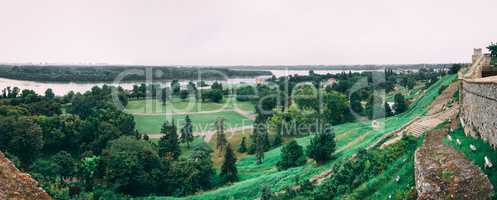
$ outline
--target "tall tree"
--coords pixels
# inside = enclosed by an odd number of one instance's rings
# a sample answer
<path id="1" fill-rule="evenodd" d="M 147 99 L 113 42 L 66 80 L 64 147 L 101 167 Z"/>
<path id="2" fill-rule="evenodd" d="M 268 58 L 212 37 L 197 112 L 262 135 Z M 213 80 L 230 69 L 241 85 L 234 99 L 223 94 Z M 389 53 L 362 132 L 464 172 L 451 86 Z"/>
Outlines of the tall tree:
<path id="1" fill-rule="evenodd" d="M 319 166 L 321 164 L 331 159 L 335 150 L 336 146 L 335 135 L 333 131 L 331 126 L 327 126 L 322 128 L 321 128 L 320 132 L 311 139 L 310 143 L 307 147 L 306 152 L 308 157 L 315 160 Z"/>
<path id="2" fill-rule="evenodd" d="M 257 131 L 256 134 L 256 164 L 261 164 L 263 162 L 264 156 L 264 138 L 263 134 L 259 131 Z"/>
<path id="3" fill-rule="evenodd" d="M 192 122 L 189 116 L 187 114 L 185 118 L 185 123 L 182 129 L 181 130 L 181 137 L 180 137 L 182 142 L 187 144 L 187 147 L 190 148 L 190 144 L 193 140 L 194 139 L 193 134 L 193 129 Z"/>
<path id="4" fill-rule="evenodd" d="M 396 114 L 402 113 L 406 111 L 407 111 L 408 107 L 406 103 L 405 97 L 401 94 L 399 93 L 394 96 L 394 107 Z"/>
<path id="5" fill-rule="evenodd" d="M 227 142 L 226 137 L 224 133 L 224 119 L 222 118 L 218 118 L 215 125 L 216 127 L 216 149 L 220 150 L 221 151 L 225 149 Z"/>
<path id="6" fill-rule="evenodd" d="M 238 151 L 240 153 L 245 153 L 247 151 L 246 142 L 246 138 L 244 137 L 243 136 L 239 146 Z"/>
<path id="7" fill-rule="evenodd" d="M 54 94 L 52 89 L 48 88 L 45 92 L 45 97 L 49 99 L 53 99 L 55 96 L 55 94 Z"/>
<path id="8" fill-rule="evenodd" d="M 161 129 L 161 133 L 164 134 L 160 139 L 158 144 L 159 148 L 159 152 L 158 152 L 160 157 L 165 157 L 173 159 L 177 159 L 179 157 L 180 153 L 180 148 L 178 142 L 177 128 L 176 127 L 173 120 L 172 124 L 167 121 L 164 123 Z"/>
<path id="9" fill-rule="evenodd" d="M 279 146 L 283 143 L 282 134 L 281 135 L 280 131 L 277 131 L 273 140 L 272 146 L 274 147 L 278 147 Z"/>
<path id="10" fill-rule="evenodd" d="M 223 182 L 233 182 L 238 180 L 238 176 L 237 172 L 236 163 L 237 159 L 233 152 L 230 144 L 228 144 L 225 151 L 224 160 L 221 169 L 220 175 Z"/>
<path id="11" fill-rule="evenodd" d="M 171 86 L 172 94 L 175 95 L 179 95 L 181 87 L 179 82 L 178 80 L 174 80 L 171 82 Z"/>
<path id="12" fill-rule="evenodd" d="M 390 117 L 394 115 L 393 111 L 392 110 L 390 105 L 386 102 L 384 103 L 385 111 L 385 117 Z"/>

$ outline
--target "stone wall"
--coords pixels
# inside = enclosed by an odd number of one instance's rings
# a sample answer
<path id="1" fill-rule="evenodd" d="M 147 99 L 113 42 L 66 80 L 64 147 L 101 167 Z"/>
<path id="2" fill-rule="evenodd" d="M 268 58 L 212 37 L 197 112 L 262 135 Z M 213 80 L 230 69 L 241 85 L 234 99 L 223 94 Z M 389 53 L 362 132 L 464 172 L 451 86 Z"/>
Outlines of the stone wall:
<path id="1" fill-rule="evenodd" d="M 461 112 L 460 117 L 466 133 L 474 137 L 482 138 L 482 139 L 490 144 L 495 148 L 497 147 L 497 77 L 495 81 L 477 79 L 466 79 L 462 81 L 461 89 Z"/>
<path id="2" fill-rule="evenodd" d="M 32 178 L 29 174 L 24 173 L 18 170 L 10 160 L 9 161 L 1 151 L 0 154 L 0 199 L 3 200 L 51 200 L 51 198 L 43 189 L 38 186 L 38 182 Z"/>

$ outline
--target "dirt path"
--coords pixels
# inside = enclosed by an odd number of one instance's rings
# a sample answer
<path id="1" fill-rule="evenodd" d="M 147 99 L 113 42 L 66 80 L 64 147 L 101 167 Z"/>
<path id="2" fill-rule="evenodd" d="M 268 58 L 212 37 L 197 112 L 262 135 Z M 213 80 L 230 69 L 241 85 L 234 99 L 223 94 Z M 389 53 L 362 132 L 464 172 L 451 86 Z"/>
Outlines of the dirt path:
<path id="1" fill-rule="evenodd" d="M 418 199 L 488 199 L 489 194 L 493 191 L 492 186 L 488 178 L 481 170 L 465 157 L 463 153 L 457 151 L 443 142 L 443 138 L 447 136 L 448 126 L 428 132 L 422 146 L 415 152 L 415 166 L 416 188 L 418 192 Z"/>

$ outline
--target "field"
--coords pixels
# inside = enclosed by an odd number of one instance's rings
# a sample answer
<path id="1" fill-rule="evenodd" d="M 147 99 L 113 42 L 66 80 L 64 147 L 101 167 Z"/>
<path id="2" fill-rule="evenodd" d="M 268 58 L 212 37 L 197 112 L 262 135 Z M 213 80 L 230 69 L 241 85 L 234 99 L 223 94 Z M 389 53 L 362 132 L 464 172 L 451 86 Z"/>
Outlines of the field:
<path id="1" fill-rule="evenodd" d="M 240 109 L 240 110 L 252 113 L 255 112 L 254 106 L 251 102 L 245 101 L 244 102 L 235 100 L 235 97 L 228 97 L 224 99 L 221 103 L 202 102 L 198 102 L 191 98 L 186 100 L 182 100 L 176 97 L 175 97 L 167 101 L 166 105 L 163 105 L 161 101 L 156 99 L 136 100 L 129 101 L 128 105 L 126 107 L 125 111 L 129 113 L 136 114 L 149 114 L 172 113 L 199 112 L 211 112 L 227 110 Z"/>
<path id="2" fill-rule="evenodd" d="M 228 186 L 209 191 L 196 195 L 182 198 L 166 197 L 150 197 L 146 199 L 254 199 L 259 196 L 262 187 L 267 185 L 271 188 L 273 192 L 280 191 L 294 184 L 297 178 L 301 180 L 307 179 L 324 171 L 332 166 L 336 162 L 329 162 L 320 166 L 316 166 L 310 162 L 303 166 L 289 169 L 284 171 L 276 171 L 275 164 L 280 160 L 280 147 L 265 153 L 265 157 L 264 162 L 260 165 L 255 165 L 255 156 L 247 156 L 241 159 L 236 163 L 239 171 L 240 181 Z M 347 159 L 357 152 L 358 148 L 365 148 L 374 141 L 383 135 L 398 129 L 416 117 L 425 114 L 428 106 L 434 99 L 438 95 L 438 91 L 441 85 L 447 85 L 457 77 L 454 75 L 444 77 L 426 90 L 418 100 L 411 105 L 408 111 L 402 114 L 379 121 L 384 125 L 382 128 L 375 130 L 370 127 L 371 122 L 343 124 L 335 127 L 337 142 L 336 160 Z M 405 173 L 404 177 L 409 177 L 410 170 L 409 167 L 410 160 L 406 156 L 406 161 L 398 160 L 393 166 L 397 168 L 391 168 L 389 173 Z M 301 145 L 305 147 L 309 144 L 310 137 L 295 139 Z M 390 176 L 384 178 L 387 185 L 377 190 L 389 190 L 388 185 L 394 185 Z M 410 183 L 409 178 L 406 178 L 404 186 Z"/>
<path id="3" fill-rule="evenodd" d="M 211 130 L 213 130 L 216 120 L 221 117 L 224 118 L 224 122 L 225 128 L 239 127 L 252 125 L 253 121 L 243 116 L 236 112 L 230 111 L 226 111 L 224 112 L 220 112 L 200 114 L 190 114 L 189 116 L 192 121 L 193 127 L 193 131 L 196 132 Z M 141 133 L 151 134 L 160 133 L 161 128 L 162 124 L 166 121 L 167 116 L 169 121 L 173 118 L 171 116 L 161 115 L 133 115 L 136 123 L 136 129 Z M 184 123 L 185 115 L 181 114 L 182 115 L 174 115 L 174 119 L 177 124 L 181 127 Z"/>
<path id="4" fill-rule="evenodd" d="M 237 101 L 232 97 L 230 97 L 225 99 L 223 103 L 209 103 L 196 102 L 192 99 L 183 101 L 178 98 L 173 98 L 164 105 L 158 100 L 151 99 L 130 101 L 124 111 L 133 115 L 136 123 L 136 128 L 140 133 L 151 134 L 159 133 L 162 125 L 166 119 L 170 121 L 173 119 L 177 122 L 180 128 L 184 122 L 185 117 L 187 114 L 191 118 L 193 125 L 193 131 L 198 132 L 210 130 L 214 129 L 214 124 L 217 119 L 221 117 L 225 119 L 225 128 L 239 127 L 252 125 L 253 121 L 249 117 L 255 110 L 254 105 L 250 102 L 243 102 Z"/>

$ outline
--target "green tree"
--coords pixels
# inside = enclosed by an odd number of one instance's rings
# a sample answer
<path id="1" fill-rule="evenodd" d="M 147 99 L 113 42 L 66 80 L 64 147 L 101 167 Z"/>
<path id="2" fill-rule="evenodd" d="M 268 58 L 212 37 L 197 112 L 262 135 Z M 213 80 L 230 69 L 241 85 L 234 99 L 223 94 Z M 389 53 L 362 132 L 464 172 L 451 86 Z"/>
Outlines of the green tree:
<path id="1" fill-rule="evenodd" d="M 271 191 L 269 187 L 265 186 L 262 189 L 260 200 L 269 200 L 273 199 L 273 196 Z"/>
<path id="2" fill-rule="evenodd" d="M 352 120 L 352 116 L 349 109 L 350 105 L 347 98 L 344 95 L 337 92 L 332 91 L 327 93 L 326 93 L 324 97 L 325 105 L 325 109 L 323 114 L 325 122 L 335 125 L 350 121 Z"/>
<path id="3" fill-rule="evenodd" d="M 61 177 L 61 181 L 64 178 L 72 177 L 74 174 L 76 165 L 72 157 L 68 152 L 64 151 L 60 151 L 51 158 L 52 162 L 56 164 L 57 166 L 57 175 Z"/>
<path id="4" fill-rule="evenodd" d="M 301 165 L 305 164 L 306 160 L 303 150 L 303 148 L 294 140 L 292 140 L 292 141 L 284 146 L 281 150 L 281 160 L 277 164 L 278 169 L 280 170 L 284 170 L 293 167 L 301 166 Z"/>
<path id="5" fill-rule="evenodd" d="M 272 146 L 275 147 L 276 147 L 280 146 L 283 142 L 282 134 L 278 131 L 275 134 L 275 136 L 273 140 Z"/>
<path id="6" fill-rule="evenodd" d="M 170 84 L 173 96 L 174 95 L 179 95 L 181 87 L 179 81 L 177 80 L 173 80 Z"/>
<path id="7" fill-rule="evenodd" d="M 331 126 L 327 127 L 323 127 L 318 134 L 314 136 L 311 140 L 309 145 L 307 146 L 306 153 L 309 158 L 314 159 L 317 163 L 319 165 L 331 159 L 336 148 L 335 135 L 333 131 Z"/>
<path id="8" fill-rule="evenodd" d="M 55 97 L 55 93 L 54 95 L 52 88 L 51 90 L 50 88 L 46 90 L 45 93 L 45 97 L 49 99 L 53 99 Z"/>
<path id="9" fill-rule="evenodd" d="M 384 103 L 385 113 L 385 117 L 390 117 L 394 115 L 394 114 L 390 106 L 387 102 Z"/>
<path id="10" fill-rule="evenodd" d="M 464 65 L 460 64 L 453 64 L 450 68 L 448 72 L 450 74 L 454 74 L 458 73 L 458 72 L 462 67 Z"/>
<path id="11" fill-rule="evenodd" d="M 172 159 L 177 159 L 181 153 L 178 141 L 177 129 L 174 123 L 174 121 L 170 123 L 166 121 L 163 125 L 161 129 L 161 133 L 164 134 L 160 139 L 158 144 L 159 148 L 158 152 L 160 157 L 164 157 Z"/>
<path id="12" fill-rule="evenodd" d="M 408 107 L 406 103 L 405 97 L 401 94 L 399 93 L 394 96 L 394 107 L 396 114 L 399 114 L 404 112 L 407 111 Z"/>
<path id="13" fill-rule="evenodd" d="M 193 131 L 193 127 L 192 122 L 189 116 L 187 114 L 185 118 L 185 123 L 182 129 L 180 130 L 181 134 L 180 138 L 183 143 L 186 143 L 188 148 L 190 148 L 190 143 L 194 140 Z"/>
<path id="14" fill-rule="evenodd" d="M 161 171 L 161 166 L 160 159 L 155 149 L 151 143 L 141 140 L 137 140 L 132 137 L 127 136 L 125 137 L 121 137 L 115 140 L 111 141 L 109 146 L 104 150 L 102 159 L 105 167 L 104 178 L 105 182 L 113 187 L 118 192 L 138 196 L 148 195 L 153 192 L 157 191 L 158 181 L 156 178 L 156 174 L 168 172 Z"/>
<path id="15" fill-rule="evenodd" d="M 29 166 L 31 163 L 37 156 L 42 148 L 44 143 L 43 139 L 43 135 L 41 127 L 32 119 L 28 117 L 21 117 L 16 120 L 12 126 L 12 131 L 10 141 L 8 142 L 8 146 L 9 152 L 17 156 L 25 167 Z"/>
<path id="16" fill-rule="evenodd" d="M 172 174 L 174 174 L 174 181 L 176 182 L 177 188 L 174 195 L 187 195 L 192 194 L 200 190 L 206 190 L 211 188 L 213 184 L 212 180 L 215 172 L 211 158 L 210 154 L 211 152 L 209 148 L 209 150 L 198 148 L 194 148 L 189 158 L 185 160 L 181 160 L 177 162 L 173 163 L 172 170 Z"/>
<path id="17" fill-rule="evenodd" d="M 238 180 L 238 174 L 236 166 L 236 163 L 237 159 L 232 150 L 230 144 L 228 144 L 225 151 L 224 160 L 221 169 L 220 175 L 223 182 L 234 182 Z"/>
<path id="18" fill-rule="evenodd" d="M 188 90 L 181 90 L 179 94 L 179 95 L 182 100 L 186 100 L 187 99 L 189 94 Z"/>
<path id="19" fill-rule="evenodd" d="M 492 57 L 497 57 L 497 43 L 492 43 L 486 48 L 489 50 Z"/>
<path id="20" fill-rule="evenodd" d="M 300 109 L 311 109 L 317 111 L 319 108 L 319 104 L 318 89 L 312 85 L 301 85 L 297 90 L 293 96 L 295 102 L 296 102 Z"/>
<path id="21" fill-rule="evenodd" d="M 243 136 L 239 146 L 238 151 L 240 153 L 245 153 L 247 151 L 246 142 L 245 140 L 247 139 L 244 137 Z"/>
<path id="22" fill-rule="evenodd" d="M 228 142 L 227 143 L 226 137 L 224 133 L 224 119 L 222 118 L 218 118 L 215 125 L 216 127 L 216 149 L 220 150 L 224 150 Z"/>

